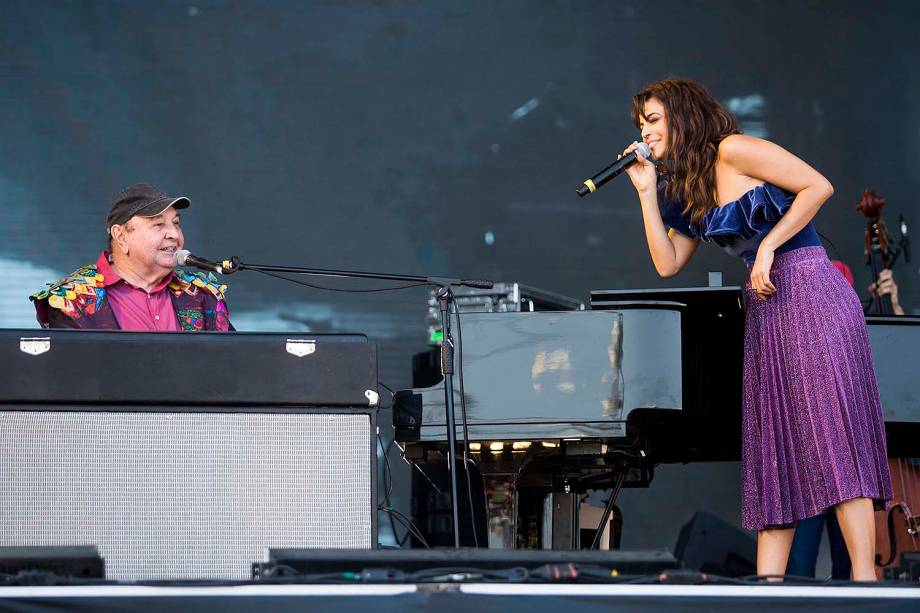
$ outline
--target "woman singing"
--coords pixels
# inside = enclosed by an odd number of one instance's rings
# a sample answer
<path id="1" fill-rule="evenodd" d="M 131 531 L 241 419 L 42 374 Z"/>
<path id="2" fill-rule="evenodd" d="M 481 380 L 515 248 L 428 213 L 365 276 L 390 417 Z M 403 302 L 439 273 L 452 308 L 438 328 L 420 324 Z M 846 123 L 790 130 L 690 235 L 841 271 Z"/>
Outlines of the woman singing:
<path id="1" fill-rule="evenodd" d="M 742 493 L 742 522 L 745 528 L 758 531 L 757 574 L 783 575 L 797 522 L 834 507 L 850 554 L 853 580 L 874 581 L 874 508 L 883 508 L 892 495 L 883 420 L 864 316 L 856 293 L 827 259 L 811 220 L 834 191 L 827 179 L 799 158 L 771 142 L 740 134 L 735 120 L 704 87 L 690 80 L 667 79 L 650 85 L 634 96 L 631 116 L 656 160 L 669 160 L 667 171 L 642 157 L 627 170 L 639 196 L 648 246 L 654 266 L 661 276 L 675 276 L 689 260 L 701 240 L 717 244 L 731 254 L 743 258 L 751 273 L 745 292 L 746 318 L 744 349 Z M 634 142 L 622 155 L 638 147 Z"/>

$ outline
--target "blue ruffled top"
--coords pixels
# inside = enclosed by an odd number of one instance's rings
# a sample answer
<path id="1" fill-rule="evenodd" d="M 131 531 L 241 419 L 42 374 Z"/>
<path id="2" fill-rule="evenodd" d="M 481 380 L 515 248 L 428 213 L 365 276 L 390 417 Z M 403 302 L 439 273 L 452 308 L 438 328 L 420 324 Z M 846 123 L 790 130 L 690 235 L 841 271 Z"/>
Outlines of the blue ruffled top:
<path id="1" fill-rule="evenodd" d="M 790 207 L 795 195 L 769 183 L 754 187 L 736 200 L 708 211 L 700 224 L 692 223 L 689 214 L 683 215 L 683 204 L 665 199 L 663 182 L 658 186 L 659 206 L 664 224 L 687 237 L 714 243 L 731 255 L 743 258 L 748 267 L 753 265 L 758 247 L 764 238 Z M 808 246 L 822 246 L 813 224 L 809 222 L 805 227 L 776 250 L 777 254 Z"/>

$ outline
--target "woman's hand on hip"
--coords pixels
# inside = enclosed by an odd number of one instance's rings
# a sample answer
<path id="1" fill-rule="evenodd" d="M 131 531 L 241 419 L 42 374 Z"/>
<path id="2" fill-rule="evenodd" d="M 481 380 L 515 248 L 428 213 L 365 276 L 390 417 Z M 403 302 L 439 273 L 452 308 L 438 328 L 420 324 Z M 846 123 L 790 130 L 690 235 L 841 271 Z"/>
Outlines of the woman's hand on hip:
<path id="1" fill-rule="evenodd" d="M 625 171 L 629 176 L 636 190 L 641 194 L 654 192 L 657 187 L 657 174 L 654 165 L 639 152 L 636 152 L 636 162 L 627 167 Z M 635 151 L 639 144 L 637 141 L 628 146 L 617 159 L 619 159 Z"/>
<path id="2" fill-rule="evenodd" d="M 770 273 L 774 259 L 774 253 L 772 249 L 762 247 L 758 249 L 755 261 L 750 274 L 751 287 L 759 299 L 764 300 L 776 293 L 776 289 L 770 280 Z"/>

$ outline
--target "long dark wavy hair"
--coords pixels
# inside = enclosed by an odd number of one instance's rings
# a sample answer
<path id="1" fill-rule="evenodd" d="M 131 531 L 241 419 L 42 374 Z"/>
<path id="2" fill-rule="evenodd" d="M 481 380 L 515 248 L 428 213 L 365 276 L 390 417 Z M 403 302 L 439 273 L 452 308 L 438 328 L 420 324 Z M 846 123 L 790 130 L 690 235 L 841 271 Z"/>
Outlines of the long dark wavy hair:
<path id="1" fill-rule="evenodd" d="M 663 104 L 668 124 L 668 154 L 670 171 L 665 187 L 665 198 L 685 204 L 684 214 L 690 213 L 692 222 L 698 224 L 709 210 L 716 206 L 715 164 L 718 156 L 719 143 L 729 135 L 740 133 L 736 120 L 706 88 L 693 80 L 669 78 L 648 85 L 633 96 L 631 118 L 638 129 L 640 118 L 648 120 L 643 114 L 645 103 L 651 98 L 655 98 Z"/>

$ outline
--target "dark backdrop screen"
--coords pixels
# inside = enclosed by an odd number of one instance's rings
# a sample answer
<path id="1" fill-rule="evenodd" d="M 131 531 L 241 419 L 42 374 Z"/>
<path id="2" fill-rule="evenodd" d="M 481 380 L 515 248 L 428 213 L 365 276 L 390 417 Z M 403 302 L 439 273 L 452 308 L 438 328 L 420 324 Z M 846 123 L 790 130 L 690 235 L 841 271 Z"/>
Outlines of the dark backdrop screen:
<path id="1" fill-rule="evenodd" d="M 154 2 L 5 2 L 0 17 L 0 257 L 7 280 L 0 292 L 0 326 L 34 326 L 27 295 L 46 282 L 94 259 L 104 244 L 104 218 L 112 195 L 141 179 L 194 201 L 184 216 L 188 249 L 209 258 L 237 255 L 251 262 L 406 273 L 469 276 L 518 281 L 584 299 L 590 289 L 704 285 L 707 270 L 723 270 L 726 284 L 744 282 L 742 263 L 704 245 L 680 277 L 658 279 L 646 251 L 637 199 L 625 176 L 583 201 L 573 190 L 638 135 L 628 119 L 630 96 L 641 85 L 668 75 L 691 76 L 708 85 L 739 118 L 745 131 L 771 139 L 809 161 L 832 181 L 837 191 L 816 218 L 817 227 L 834 245 L 830 253 L 850 263 L 863 296 L 869 280 L 862 253 L 863 217 L 853 209 L 863 188 L 870 187 L 888 198 L 889 226 L 901 212 L 917 224 L 920 150 L 918 4 L 911 2 L 530 2 L 299 2 Z M 409 385 L 409 354 L 425 347 L 425 291 L 358 295 L 318 291 L 247 273 L 229 278 L 232 319 L 243 329 L 365 332 L 381 344 L 382 379 L 393 388 Z M 916 261 L 894 269 L 908 313 L 919 299 Z"/>
<path id="2" fill-rule="evenodd" d="M 194 203 L 182 216 L 189 250 L 216 259 L 236 255 L 249 262 L 517 281 L 586 300 L 590 289 L 706 285 L 708 271 L 723 271 L 725 284 L 741 284 L 747 273 L 740 262 L 705 244 L 678 278 L 658 279 L 647 254 L 637 198 L 625 176 L 588 198 L 578 200 L 573 189 L 639 136 L 628 118 L 630 97 L 640 86 L 669 75 L 693 77 L 708 85 L 739 119 L 744 131 L 771 139 L 802 157 L 831 180 L 837 192 L 816 217 L 816 228 L 830 240 L 829 253 L 851 265 L 862 297 L 870 280 L 863 257 L 863 217 L 853 208 L 867 186 L 888 198 L 886 213 L 892 230 L 899 214 L 918 224 L 920 146 L 919 3 L 835 1 L 595 1 L 409 2 L 380 0 L 320 1 L 6 1 L 0 10 L 0 327 L 36 326 L 27 295 L 96 257 L 105 243 L 104 221 L 111 197 L 128 184 L 145 180 Z M 231 316 L 238 329 L 365 333 L 380 344 L 381 382 L 393 388 L 410 386 L 410 355 L 427 347 L 425 290 L 350 295 L 300 287 L 249 272 L 228 278 Z M 626 519 L 623 547 L 671 547 L 680 526 L 701 508 L 739 524 L 738 465 L 660 466 L 650 490 L 625 490 L 617 501 Z M 900 261 L 894 271 L 907 312 L 920 312 L 918 263 Z M 398 477 L 392 501 L 408 514 L 408 469 L 391 454 Z M 381 522 L 381 540 L 395 542 L 385 520 Z M 375 284 L 317 281 L 352 288 Z"/>

